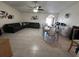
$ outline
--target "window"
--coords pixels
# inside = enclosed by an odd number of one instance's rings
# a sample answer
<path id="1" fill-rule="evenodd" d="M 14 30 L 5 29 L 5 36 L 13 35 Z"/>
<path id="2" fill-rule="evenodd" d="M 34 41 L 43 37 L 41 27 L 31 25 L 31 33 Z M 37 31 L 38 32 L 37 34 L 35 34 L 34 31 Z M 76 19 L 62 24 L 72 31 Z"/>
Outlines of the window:
<path id="1" fill-rule="evenodd" d="M 49 15 L 46 19 L 46 25 L 50 26 L 51 27 L 54 21 L 54 16 L 53 15 Z"/>

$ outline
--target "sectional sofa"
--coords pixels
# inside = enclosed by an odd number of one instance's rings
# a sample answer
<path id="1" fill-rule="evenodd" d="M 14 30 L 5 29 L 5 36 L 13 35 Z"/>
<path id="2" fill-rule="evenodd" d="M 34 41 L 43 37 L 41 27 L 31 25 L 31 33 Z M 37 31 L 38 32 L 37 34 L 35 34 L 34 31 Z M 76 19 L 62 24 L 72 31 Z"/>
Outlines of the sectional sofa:
<path id="1" fill-rule="evenodd" d="M 3 27 L 2 27 L 4 32 L 7 33 L 14 33 L 25 28 L 32 28 L 39 29 L 40 28 L 40 24 L 39 23 L 31 22 L 22 22 L 20 23 L 12 23 L 3 25 Z"/>

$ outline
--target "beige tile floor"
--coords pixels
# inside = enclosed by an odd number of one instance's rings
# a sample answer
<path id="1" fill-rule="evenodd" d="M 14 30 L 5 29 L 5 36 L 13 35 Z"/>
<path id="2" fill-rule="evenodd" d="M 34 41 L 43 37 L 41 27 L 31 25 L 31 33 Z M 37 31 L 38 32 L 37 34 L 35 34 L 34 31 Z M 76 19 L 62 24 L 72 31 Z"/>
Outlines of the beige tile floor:
<path id="1" fill-rule="evenodd" d="M 15 33 L 13 33 L 3 34 L 3 37 L 6 37 L 10 39 L 10 41 L 13 53 L 13 57 L 69 57 L 74 56 L 67 52 L 67 50 L 68 48 L 70 43 L 66 38 L 60 37 L 58 43 L 54 44 L 50 44 L 46 42 L 43 38 L 42 34 L 42 30 L 40 29 L 33 29 L 29 28 L 31 29 L 26 28 L 26 29 L 21 30 Z"/>

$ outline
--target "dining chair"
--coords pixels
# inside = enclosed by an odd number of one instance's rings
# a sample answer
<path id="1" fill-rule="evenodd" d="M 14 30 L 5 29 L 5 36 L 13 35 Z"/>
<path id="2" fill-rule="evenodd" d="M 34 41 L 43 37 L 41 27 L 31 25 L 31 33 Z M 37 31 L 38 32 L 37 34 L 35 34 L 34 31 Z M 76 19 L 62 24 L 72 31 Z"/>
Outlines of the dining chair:
<path id="1" fill-rule="evenodd" d="M 73 29 L 72 38 L 70 46 L 68 50 L 69 53 L 70 51 L 73 46 L 79 47 L 79 35 L 78 37 L 79 33 L 79 29 L 75 28 L 77 29 Z"/>

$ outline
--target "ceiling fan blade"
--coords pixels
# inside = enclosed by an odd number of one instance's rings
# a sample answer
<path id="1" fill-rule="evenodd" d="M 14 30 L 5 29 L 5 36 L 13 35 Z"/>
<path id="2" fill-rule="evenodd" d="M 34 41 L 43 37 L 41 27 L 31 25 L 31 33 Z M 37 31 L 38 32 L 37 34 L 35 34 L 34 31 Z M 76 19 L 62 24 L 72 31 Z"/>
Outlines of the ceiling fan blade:
<path id="1" fill-rule="evenodd" d="M 25 6 L 29 8 L 34 8 L 34 6 L 26 4 Z"/>
<path id="2" fill-rule="evenodd" d="M 27 6 L 29 5 L 25 6 L 29 8 L 33 8 L 35 7 Z"/>
<path id="3" fill-rule="evenodd" d="M 37 9 L 40 11 L 44 11 L 44 9 Z"/>

